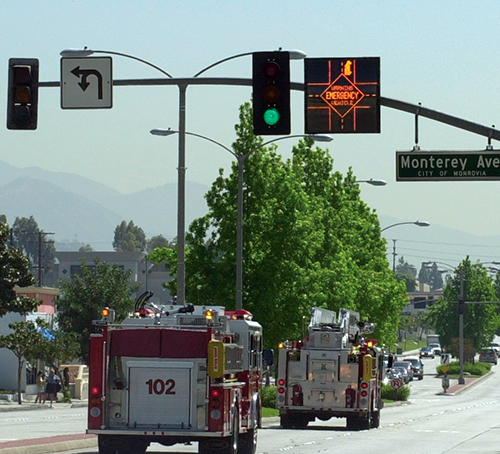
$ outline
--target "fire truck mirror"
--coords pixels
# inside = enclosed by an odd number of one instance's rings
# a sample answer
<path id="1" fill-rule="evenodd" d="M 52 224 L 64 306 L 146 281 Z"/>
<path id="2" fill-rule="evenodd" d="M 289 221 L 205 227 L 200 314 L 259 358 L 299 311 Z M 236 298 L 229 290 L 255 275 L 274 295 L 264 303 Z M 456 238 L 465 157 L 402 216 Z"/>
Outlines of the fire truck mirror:
<path id="1" fill-rule="evenodd" d="M 274 351 L 271 349 L 264 349 L 263 352 L 263 365 L 266 366 L 272 366 L 274 362 Z"/>

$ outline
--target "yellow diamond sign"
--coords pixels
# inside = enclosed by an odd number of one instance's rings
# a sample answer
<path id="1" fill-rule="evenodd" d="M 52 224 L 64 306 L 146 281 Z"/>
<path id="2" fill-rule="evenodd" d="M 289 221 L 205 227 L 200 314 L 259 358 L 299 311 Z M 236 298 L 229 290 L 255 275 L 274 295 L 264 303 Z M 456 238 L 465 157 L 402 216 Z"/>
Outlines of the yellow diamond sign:
<path id="1" fill-rule="evenodd" d="M 341 74 L 321 93 L 320 97 L 342 118 L 346 116 L 355 106 L 361 102 L 364 97 L 364 93 L 345 76 L 345 74 Z"/>

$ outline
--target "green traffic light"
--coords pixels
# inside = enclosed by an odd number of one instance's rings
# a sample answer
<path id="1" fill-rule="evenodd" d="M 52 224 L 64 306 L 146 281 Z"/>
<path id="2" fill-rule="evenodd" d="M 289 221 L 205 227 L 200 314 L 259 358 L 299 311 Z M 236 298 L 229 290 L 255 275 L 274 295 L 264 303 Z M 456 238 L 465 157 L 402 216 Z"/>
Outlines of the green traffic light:
<path id="1" fill-rule="evenodd" d="M 277 109 L 274 108 L 270 108 L 265 111 L 263 116 L 265 123 L 269 125 L 269 126 L 273 126 L 277 124 L 278 123 L 280 119 L 280 115 Z"/>

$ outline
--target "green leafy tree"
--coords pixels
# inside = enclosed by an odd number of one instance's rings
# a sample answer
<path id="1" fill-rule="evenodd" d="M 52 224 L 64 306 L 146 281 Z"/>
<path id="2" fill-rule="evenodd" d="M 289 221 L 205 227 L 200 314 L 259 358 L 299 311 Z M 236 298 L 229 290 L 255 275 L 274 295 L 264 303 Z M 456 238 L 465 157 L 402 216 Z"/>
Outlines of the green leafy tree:
<path id="1" fill-rule="evenodd" d="M 462 292 L 466 302 L 464 318 L 464 338 L 469 339 L 476 351 L 481 348 L 489 345 L 493 338 L 496 331 L 500 325 L 500 317 L 497 313 L 496 304 L 473 303 L 477 302 L 492 302 L 497 301 L 494 284 L 485 267 L 480 264 L 473 264 L 468 257 L 456 267 L 454 274 L 448 281 L 444 288 L 442 297 L 429 310 L 428 320 L 433 326 L 436 332 L 440 334 L 441 345 L 451 346 L 453 338 L 459 338 L 459 317 L 457 309 L 457 301 Z"/>
<path id="2" fill-rule="evenodd" d="M 132 295 L 141 285 L 131 283 L 132 270 L 123 270 L 119 265 L 109 265 L 100 261 L 96 258 L 94 262 L 94 267 L 90 268 L 82 260 L 82 275 L 72 275 L 69 280 L 62 280 L 60 284 L 61 288 L 61 294 L 58 304 L 59 311 L 57 319 L 60 330 L 66 333 L 75 333 L 78 337 L 80 344 L 79 356 L 88 363 L 88 345 L 90 334 L 97 331 L 92 324 L 92 320 L 100 319 L 102 307 L 114 308 L 117 322 L 122 320 L 134 309 L 134 300 Z"/>
<path id="3" fill-rule="evenodd" d="M 64 332 L 58 329 L 53 329 L 48 323 L 41 319 L 37 319 L 37 328 L 44 333 L 43 342 L 39 343 L 30 350 L 27 359 L 33 362 L 41 360 L 50 367 L 58 371 L 60 364 L 68 363 L 78 358 L 80 351 L 80 346 L 78 334 L 71 332 Z"/>
<path id="4" fill-rule="evenodd" d="M 55 249 L 53 241 L 47 241 L 46 235 L 40 230 L 36 221 L 32 215 L 30 218 L 21 217 L 23 218 L 16 217 L 15 221 L 12 228 L 12 237 L 15 246 L 23 251 L 30 260 L 33 267 L 38 267 L 40 258 L 43 269 L 47 271 L 53 267 L 55 260 Z"/>
<path id="5" fill-rule="evenodd" d="M 158 248 L 171 248 L 173 247 L 175 243 L 173 242 L 169 242 L 169 240 L 162 235 L 160 234 L 161 235 L 154 236 L 148 240 L 147 241 L 147 252 L 150 253 L 155 249 Z"/>
<path id="6" fill-rule="evenodd" d="M 15 286 L 23 287 L 27 287 L 34 284 L 35 280 L 33 276 L 30 272 L 30 262 L 19 249 L 9 245 L 10 231 L 7 224 L 1 222 L 0 227 L 0 318 L 10 312 L 14 312 L 24 314 L 34 311 L 40 304 L 37 300 L 20 295 L 17 295 L 14 289 Z"/>
<path id="7" fill-rule="evenodd" d="M 126 221 L 122 221 L 115 229 L 114 235 L 113 248 L 118 252 L 141 252 L 146 250 L 146 236 L 142 228 L 136 226 L 131 220 L 127 225 Z"/>
<path id="8" fill-rule="evenodd" d="M 17 382 L 17 386 L 18 404 L 22 404 L 22 400 L 21 395 L 22 391 L 21 387 L 23 370 L 27 358 L 33 356 L 33 352 L 43 344 L 44 340 L 41 332 L 39 332 L 35 323 L 31 321 L 23 321 L 9 324 L 9 328 L 13 331 L 6 335 L 0 335 L 0 348 L 5 348 L 11 350 L 18 359 Z"/>
<path id="9" fill-rule="evenodd" d="M 404 260 L 404 257 L 400 257 L 398 263 L 396 267 L 396 272 L 395 276 L 398 281 L 404 281 L 408 292 L 414 292 L 416 289 L 416 277 L 417 271 L 415 267 Z"/>
<path id="10" fill-rule="evenodd" d="M 87 244 L 88 245 L 82 246 L 79 248 L 79 252 L 83 252 L 84 253 L 89 252 L 93 252 L 93 249 L 91 245 Z"/>
<path id="11" fill-rule="evenodd" d="M 408 300 L 404 286 L 395 280 L 386 257 L 386 242 L 381 238 L 378 217 L 360 198 L 360 190 L 351 171 L 344 179 L 340 172 L 333 172 L 333 160 L 327 151 L 315 146 L 311 139 L 305 139 L 293 148 L 291 159 L 283 161 L 275 146 L 261 147 L 262 139 L 253 135 L 250 104 L 244 104 L 240 110 L 240 122 L 236 127 L 237 139 L 233 145 L 234 153 L 241 154 L 254 150 L 245 162 L 244 227 L 244 280 L 243 297 L 244 305 L 264 327 L 266 345 L 272 347 L 282 340 L 301 337 L 303 317 L 308 317 L 310 307 L 319 306 L 335 310 L 344 307 L 359 311 L 363 318 L 377 323 L 376 337 L 382 342 L 394 343 L 401 310 Z M 235 298 L 235 272 L 238 169 L 234 162 L 230 177 L 224 178 L 222 170 L 206 196 L 209 211 L 206 216 L 193 221 L 186 236 L 186 296 L 188 300 L 208 304 L 219 304 L 231 307 Z M 155 250 L 149 258 L 165 262 L 171 271 L 175 272 L 176 250 Z"/>

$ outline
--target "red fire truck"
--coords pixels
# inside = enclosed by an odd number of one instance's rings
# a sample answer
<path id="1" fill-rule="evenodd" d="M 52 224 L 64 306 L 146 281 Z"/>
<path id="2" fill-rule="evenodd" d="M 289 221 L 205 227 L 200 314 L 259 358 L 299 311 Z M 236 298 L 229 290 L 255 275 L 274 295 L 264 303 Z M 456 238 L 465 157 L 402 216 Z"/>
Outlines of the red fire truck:
<path id="1" fill-rule="evenodd" d="M 144 453 L 152 442 L 168 446 L 178 443 L 199 442 L 199 454 L 253 454 L 256 449 L 258 428 L 261 424 L 262 358 L 262 329 L 247 310 L 226 312 L 223 307 L 180 306 L 172 305 L 160 307 L 145 301 L 136 308 L 134 316 L 126 319 L 120 324 L 113 324 L 113 310 L 103 310 L 103 319 L 93 323 L 101 326 L 103 332 L 90 336 L 88 433 L 97 434 L 100 454 L 129 454 Z"/>
<path id="2" fill-rule="evenodd" d="M 306 338 L 302 341 L 286 342 L 280 345 L 278 361 L 277 386 L 277 407 L 280 411 L 281 425 L 285 428 L 304 428 L 316 418 L 325 421 L 333 417 L 346 417 L 348 429 L 366 429 L 380 427 L 380 411 L 383 405 L 381 394 L 384 367 L 382 350 L 376 347 L 376 341 L 363 338 L 362 335 L 373 332 L 374 324 L 360 322 L 359 313 L 341 308 L 338 322 L 335 312 L 313 307 L 311 320 Z"/>

